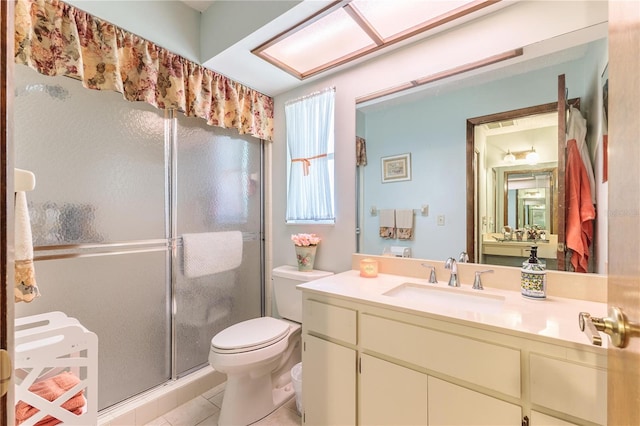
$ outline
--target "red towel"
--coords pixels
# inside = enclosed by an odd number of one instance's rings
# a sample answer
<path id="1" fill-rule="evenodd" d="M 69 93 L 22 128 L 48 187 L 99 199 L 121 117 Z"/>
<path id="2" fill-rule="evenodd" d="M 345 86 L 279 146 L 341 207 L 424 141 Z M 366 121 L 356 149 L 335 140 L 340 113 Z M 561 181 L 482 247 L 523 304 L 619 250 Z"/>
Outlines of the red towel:
<path id="1" fill-rule="evenodd" d="M 49 401 L 53 401 L 80 382 L 79 378 L 70 372 L 64 372 L 60 374 L 44 380 L 36 382 L 29 387 L 29 391 Z M 20 424 L 41 410 L 19 400 L 15 408 L 16 425 Z M 75 414 L 81 414 L 86 404 L 86 400 L 82 390 L 61 405 L 65 409 Z M 36 426 L 52 426 L 62 422 L 54 417 L 48 415 L 36 424 Z"/>
<path id="2" fill-rule="evenodd" d="M 572 250 L 571 263 L 576 272 L 588 272 L 589 249 L 593 236 L 593 221 L 595 217 L 595 209 L 592 203 L 590 184 L 586 170 L 578 149 L 575 138 L 567 141 L 567 159 L 565 180 L 566 218 L 566 243 L 568 248 Z"/>

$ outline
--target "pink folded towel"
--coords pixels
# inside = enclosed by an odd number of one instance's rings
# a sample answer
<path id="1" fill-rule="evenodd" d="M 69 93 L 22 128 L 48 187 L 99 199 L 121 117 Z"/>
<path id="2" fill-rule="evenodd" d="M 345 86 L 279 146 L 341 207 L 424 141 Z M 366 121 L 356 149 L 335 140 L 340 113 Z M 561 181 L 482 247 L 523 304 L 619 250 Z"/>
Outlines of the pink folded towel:
<path id="1" fill-rule="evenodd" d="M 36 382 L 29 387 L 29 391 L 49 401 L 54 401 L 67 391 L 77 385 L 81 381 L 72 372 L 64 372 L 63 373 L 41 381 Z M 86 400 L 83 394 L 85 390 L 81 390 L 60 406 L 75 414 L 81 414 L 86 404 Z M 22 401 L 18 401 L 15 408 L 15 413 L 16 425 L 19 425 L 35 414 L 40 410 Z M 48 415 L 36 424 L 36 426 L 52 426 L 62 422 L 54 417 Z"/>

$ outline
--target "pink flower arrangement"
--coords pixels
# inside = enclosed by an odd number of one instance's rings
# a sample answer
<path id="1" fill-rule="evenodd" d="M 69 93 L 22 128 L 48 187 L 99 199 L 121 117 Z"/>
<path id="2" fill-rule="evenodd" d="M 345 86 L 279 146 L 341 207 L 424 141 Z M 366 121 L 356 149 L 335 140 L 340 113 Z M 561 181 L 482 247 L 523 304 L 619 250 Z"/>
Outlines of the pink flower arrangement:
<path id="1" fill-rule="evenodd" d="M 310 234 L 301 233 L 297 234 L 292 234 L 291 239 L 296 246 L 316 246 L 322 239 L 315 234 Z"/>

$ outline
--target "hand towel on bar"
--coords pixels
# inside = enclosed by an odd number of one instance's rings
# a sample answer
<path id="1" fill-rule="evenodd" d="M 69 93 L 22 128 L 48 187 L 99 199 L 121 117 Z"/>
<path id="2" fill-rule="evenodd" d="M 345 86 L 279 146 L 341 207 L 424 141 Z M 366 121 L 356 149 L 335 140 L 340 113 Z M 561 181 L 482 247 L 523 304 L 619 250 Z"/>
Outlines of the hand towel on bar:
<path id="1" fill-rule="evenodd" d="M 381 238 L 388 239 L 396 239 L 396 233 L 395 210 L 391 209 L 384 209 L 379 211 L 379 234 Z"/>
<path id="2" fill-rule="evenodd" d="M 397 209 L 395 213 L 396 217 L 397 238 L 401 240 L 411 240 L 413 237 L 413 209 Z"/>
<path id="3" fill-rule="evenodd" d="M 33 246 L 30 220 L 25 192 L 21 191 L 15 193 L 15 226 L 14 230 L 15 234 L 15 263 L 14 298 L 15 302 L 30 302 L 40 295 L 36 282 L 33 260 Z"/>
<path id="4" fill-rule="evenodd" d="M 217 232 L 190 234 L 183 234 L 183 265 L 184 275 L 189 278 L 195 278 L 234 269 L 241 265 L 242 260 L 243 240 L 241 231 L 226 231 L 224 232 Z"/>

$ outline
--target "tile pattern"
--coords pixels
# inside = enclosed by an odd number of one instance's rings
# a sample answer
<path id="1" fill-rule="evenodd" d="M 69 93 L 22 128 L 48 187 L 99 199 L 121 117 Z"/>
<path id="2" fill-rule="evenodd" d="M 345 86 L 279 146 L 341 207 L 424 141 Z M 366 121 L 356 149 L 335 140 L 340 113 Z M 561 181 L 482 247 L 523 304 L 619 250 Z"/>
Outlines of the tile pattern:
<path id="1" fill-rule="evenodd" d="M 183 404 L 146 424 L 148 426 L 217 426 L 224 392 L 224 383 Z M 254 423 L 254 426 L 301 426 L 301 417 L 297 414 L 295 401 L 295 397 L 293 397 L 277 410 L 258 422 Z"/>

